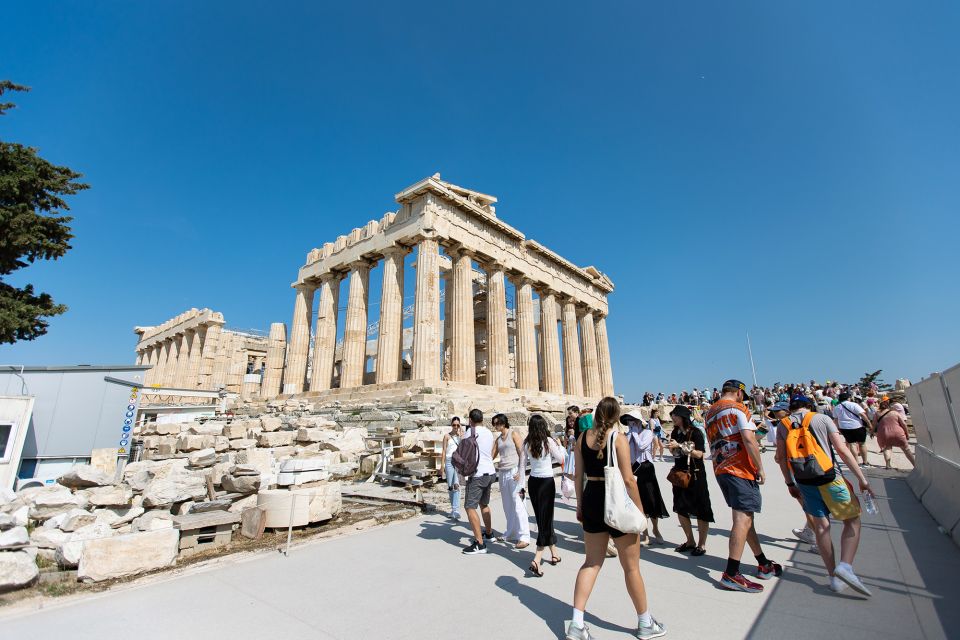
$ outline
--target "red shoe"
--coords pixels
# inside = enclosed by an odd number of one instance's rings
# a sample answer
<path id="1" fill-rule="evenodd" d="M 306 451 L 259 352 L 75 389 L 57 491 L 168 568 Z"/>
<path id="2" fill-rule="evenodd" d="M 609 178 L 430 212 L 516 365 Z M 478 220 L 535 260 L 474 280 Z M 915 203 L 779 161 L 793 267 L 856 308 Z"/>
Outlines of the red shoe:
<path id="1" fill-rule="evenodd" d="M 732 577 L 723 572 L 720 583 L 722 587 L 728 590 L 741 591 L 749 593 L 758 593 L 764 590 L 763 585 L 751 581 L 747 579 L 741 574 Z"/>
<path id="2" fill-rule="evenodd" d="M 765 566 L 758 564 L 757 577 L 759 579 L 767 580 L 773 577 L 782 577 L 783 569 L 781 565 L 775 563 L 771 563 Z"/>

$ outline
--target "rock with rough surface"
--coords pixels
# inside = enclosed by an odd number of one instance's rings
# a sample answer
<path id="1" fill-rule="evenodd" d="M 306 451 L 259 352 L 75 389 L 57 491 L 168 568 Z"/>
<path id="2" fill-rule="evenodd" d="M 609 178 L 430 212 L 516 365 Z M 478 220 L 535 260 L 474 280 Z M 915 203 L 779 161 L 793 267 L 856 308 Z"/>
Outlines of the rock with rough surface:
<path id="1" fill-rule="evenodd" d="M 297 432 L 289 431 L 278 431 L 274 432 L 265 432 L 259 435 L 257 439 L 259 447 L 279 447 L 293 444 Z"/>
<path id="2" fill-rule="evenodd" d="M 273 432 L 279 430 L 282 426 L 282 420 L 278 417 L 274 417 L 262 417 L 260 420 L 262 428 L 265 432 Z"/>
<path id="3" fill-rule="evenodd" d="M 87 490 L 90 504 L 96 507 L 126 507 L 130 505 L 133 498 L 133 490 L 127 485 L 112 485 L 114 486 L 100 487 Z"/>
<path id="4" fill-rule="evenodd" d="M 166 511 L 159 510 L 147 512 L 142 516 L 134 520 L 131 524 L 133 531 L 151 531 L 170 528 L 173 528 L 173 515 Z"/>
<path id="5" fill-rule="evenodd" d="M 75 568 L 79 562 L 83 546 L 86 541 L 115 536 L 116 532 L 106 523 L 96 523 L 81 528 L 70 534 L 66 541 L 57 547 L 55 556 L 57 564 L 61 567 L 67 569 Z"/>
<path id="6" fill-rule="evenodd" d="M 19 526 L 0 532 L 0 550 L 17 548 L 30 544 L 30 537 L 26 527 Z"/>
<path id="7" fill-rule="evenodd" d="M 258 491 L 260 487 L 261 481 L 259 474 L 254 476 L 250 475 L 242 476 L 224 475 L 221 481 L 221 486 L 228 492 L 244 494 L 254 493 Z"/>
<path id="8" fill-rule="evenodd" d="M 161 507 L 167 507 L 176 502 L 181 502 L 192 499 L 203 498 L 207 492 L 205 478 L 201 475 L 190 472 L 183 469 L 178 469 L 165 478 L 154 478 L 143 491 L 143 506 L 148 508 Z"/>
<path id="9" fill-rule="evenodd" d="M 198 467 L 202 468 L 211 466 L 217 462 L 217 455 L 215 449 L 211 447 L 192 452 L 188 456 L 189 463 L 191 467 Z"/>
<path id="10" fill-rule="evenodd" d="M 82 508 L 87 505 L 83 498 L 74 494 L 64 486 L 50 486 L 43 489 L 31 497 L 29 514 L 31 518 L 42 521 L 75 508 Z"/>
<path id="11" fill-rule="evenodd" d="M 0 592 L 23 588 L 31 585 L 39 578 L 39 570 L 33 557 L 29 554 L 22 551 L 0 553 Z"/>
<path id="12" fill-rule="evenodd" d="M 58 479 L 58 483 L 66 487 L 76 489 L 92 487 L 106 486 L 113 483 L 113 478 L 101 471 L 89 465 L 78 465 L 73 467 Z"/>
<path id="13" fill-rule="evenodd" d="M 79 509 L 73 509 L 66 513 L 59 527 L 62 531 L 69 532 L 73 532 L 82 527 L 95 523 L 98 520 L 96 515 L 85 510 Z"/>
<path id="14" fill-rule="evenodd" d="M 78 579 L 87 582 L 95 582 L 139 574 L 148 571 L 173 566 L 176 560 L 179 548 L 179 532 L 173 528 L 155 531 L 145 532 L 87 541 L 83 546 L 79 564 Z"/>
<path id="15" fill-rule="evenodd" d="M 215 443 L 214 436 L 202 435 L 197 435 L 181 434 L 177 441 L 177 449 L 182 452 L 196 451 L 209 448 L 213 448 Z"/>
<path id="16" fill-rule="evenodd" d="M 133 505 L 128 508 L 114 508 L 98 509 L 93 512 L 98 522 L 103 522 L 116 529 L 128 524 L 146 512 L 141 505 L 142 499 L 135 498 Z"/>
<path id="17" fill-rule="evenodd" d="M 71 534 L 54 528 L 37 528 L 32 531 L 30 535 L 30 541 L 33 546 L 43 549 L 47 549 L 54 550 L 68 539 Z"/>

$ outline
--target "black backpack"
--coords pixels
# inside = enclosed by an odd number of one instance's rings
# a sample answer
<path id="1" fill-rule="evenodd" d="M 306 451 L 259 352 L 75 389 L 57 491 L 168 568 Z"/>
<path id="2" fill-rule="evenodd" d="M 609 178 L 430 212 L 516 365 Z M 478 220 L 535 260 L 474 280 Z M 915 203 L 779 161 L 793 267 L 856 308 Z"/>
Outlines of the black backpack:
<path id="1" fill-rule="evenodd" d="M 476 432 L 475 427 L 471 425 L 471 435 L 463 438 L 452 456 L 451 461 L 454 468 L 461 477 L 464 478 L 471 476 L 475 473 L 478 466 L 480 453 L 476 437 Z"/>

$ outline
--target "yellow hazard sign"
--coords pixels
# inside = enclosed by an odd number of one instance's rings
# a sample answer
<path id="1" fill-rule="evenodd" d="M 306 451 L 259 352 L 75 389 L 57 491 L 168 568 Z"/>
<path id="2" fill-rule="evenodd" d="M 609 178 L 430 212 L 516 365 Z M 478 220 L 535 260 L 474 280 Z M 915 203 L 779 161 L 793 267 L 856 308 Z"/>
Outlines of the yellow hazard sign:
<path id="1" fill-rule="evenodd" d="M 126 449 L 123 447 L 122 447 L 118 449 L 118 454 L 124 454 L 126 453 Z"/>

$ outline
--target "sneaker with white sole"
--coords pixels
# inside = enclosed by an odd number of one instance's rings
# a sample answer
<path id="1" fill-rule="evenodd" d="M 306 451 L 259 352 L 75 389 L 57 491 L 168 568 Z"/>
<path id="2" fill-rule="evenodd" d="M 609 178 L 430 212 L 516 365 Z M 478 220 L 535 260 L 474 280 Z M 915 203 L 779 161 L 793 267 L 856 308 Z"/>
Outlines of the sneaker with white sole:
<path id="1" fill-rule="evenodd" d="M 846 563 L 839 563 L 835 570 L 835 576 L 860 593 L 867 596 L 872 596 L 872 592 L 863 584 L 853 570 L 852 566 Z"/>
<path id="2" fill-rule="evenodd" d="M 846 584 L 836 576 L 830 576 L 830 583 L 829 588 L 835 593 L 839 593 L 843 592 L 846 588 Z"/>
<path id="3" fill-rule="evenodd" d="M 483 554 L 487 554 L 487 548 L 486 544 L 481 544 L 474 540 L 470 546 L 464 549 L 463 549 L 462 553 L 466 555 Z"/>
<path id="4" fill-rule="evenodd" d="M 662 637 L 666 634 L 665 627 L 655 619 L 651 617 L 651 621 L 650 625 L 639 625 L 634 634 L 635 638 L 642 640 L 650 640 L 654 638 Z"/>
<path id="5" fill-rule="evenodd" d="M 796 528 L 792 530 L 793 535 L 799 540 L 809 545 L 817 545 L 816 537 L 812 530 L 808 527 L 804 527 L 802 528 Z"/>
<path id="6" fill-rule="evenodd" d="M 566 627 L 566 632 L 565 636 L 566 640 L 595 640 L 593 636 L 589 632 L 589 628 L 585 625 L 581 627 L 575 626 L 572 621 L 569 621 Z"/>

